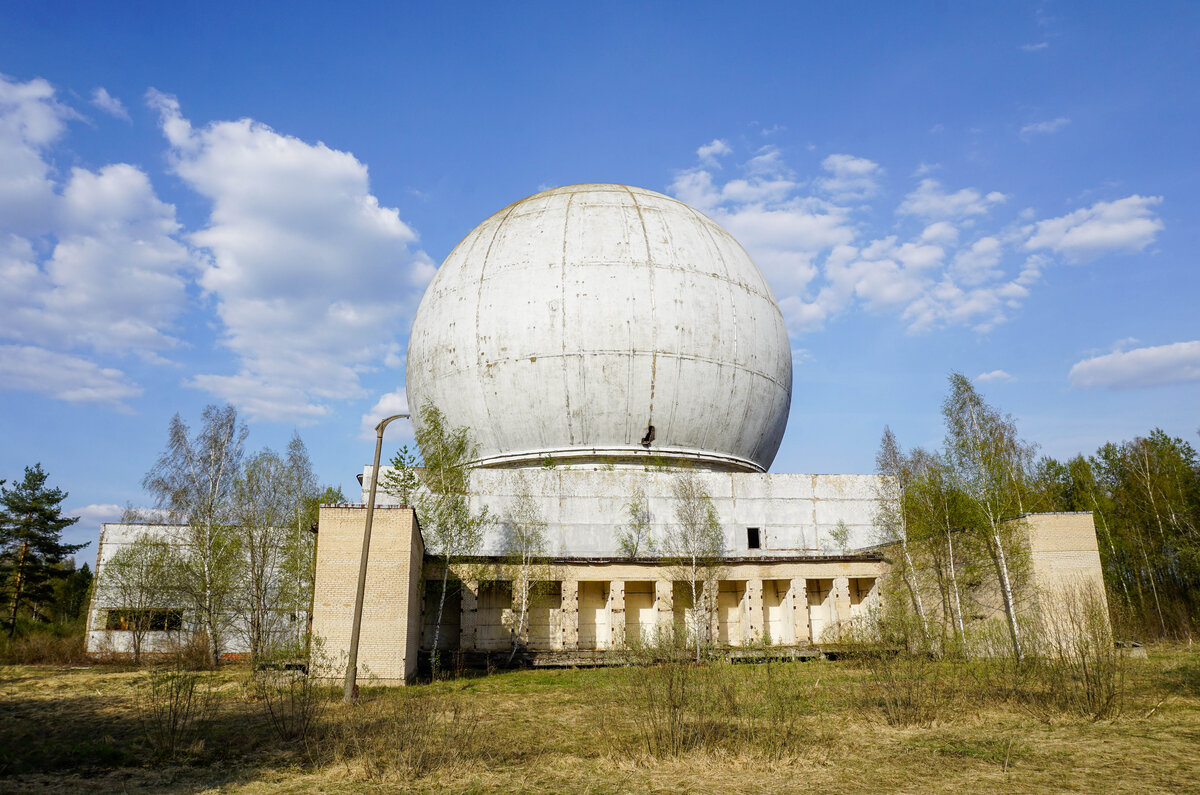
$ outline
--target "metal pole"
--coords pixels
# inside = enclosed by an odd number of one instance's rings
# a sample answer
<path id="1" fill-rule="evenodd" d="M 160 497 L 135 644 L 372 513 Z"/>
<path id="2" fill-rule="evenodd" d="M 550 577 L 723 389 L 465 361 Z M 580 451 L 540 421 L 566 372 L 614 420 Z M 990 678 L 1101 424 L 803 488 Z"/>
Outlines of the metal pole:
<path id="1" fill-rule="evenodd" d="M 349 703 L 356 699 L 357 658 L 366 581 L 366 576 L 373 517 L 375 505 L 383 436 L 386 426 L 393 421 L 399 419 L 410 418 L 410 414 L 404 413 L 387 417 L 376 426 L 377 438 L 374 456 L 371 485 L 370 485 L 360 564 L 358 575 L 357 589 L 344 688 L 344 702 Z"/>

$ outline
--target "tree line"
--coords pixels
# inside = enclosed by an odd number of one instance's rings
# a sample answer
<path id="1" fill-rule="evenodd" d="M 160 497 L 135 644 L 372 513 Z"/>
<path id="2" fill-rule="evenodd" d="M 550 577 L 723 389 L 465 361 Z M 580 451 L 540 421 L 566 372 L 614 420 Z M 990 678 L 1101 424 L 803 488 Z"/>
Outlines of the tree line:
<path id="1" fill-rule="evenodd" d="M 905 452 L 890 429 L 885 427 L 877 456 L 880 489 L 876 522 L 882 543 L 894 551 L 893 606 L 903 606 L 911 617 L 910 628 L 923 645 L 939 652 L 970 653 L 972 619 L 1003 615 L 1010 653 L 1018 660 L 1027 654 L 1023 607 L 1036 597 L 1030 578 L 1024 516 L 1036 512 L 1085 511 L 1093 512 L 1109 604 L 1122 630 L 1141 637 L 1189 637 L 1194 629 L 1200 582 L 1200 468 L 1193 446 L 1156 429 L 1149 437 L 1102 446 L 1093 457 L 1078 456 L 1065 463 L 1038 454 L 1038 446 L 1021 438 L 1013 418 L 987 403 L 965 375 L 955 372 L 949 376 L 949 392 L 942 405 L 946 439 L 940 449 L 915 448 Z"/>

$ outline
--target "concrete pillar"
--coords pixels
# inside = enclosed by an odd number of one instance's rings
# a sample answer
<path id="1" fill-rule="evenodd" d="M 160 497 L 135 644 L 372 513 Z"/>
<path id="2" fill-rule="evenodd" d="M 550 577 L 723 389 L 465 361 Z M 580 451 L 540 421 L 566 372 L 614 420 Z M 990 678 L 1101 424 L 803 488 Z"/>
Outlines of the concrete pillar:
<path id="1" fill-rule="evenodd" d="M 673 610 L 673 584 L 671 580 L 656 580 L 655 589 L 656 622 L 659 638 L 663 640 L 669 638 L 673 628 L 674 617 Z"/>
<path id="2" fill-rule="evenodd" d="M 579 583 L 575 580 L 564 580 L 561 584 L 562 593 L 561 612 L 561 648 L 568 650 L 574 650 L 578 648 L 579 632 Z"/>
<path id="3" fill-rule="evenodd" d="M 790 581 L 789 597 L 791 605 L 795 644 L 800 645 L 811 643 L 810 622 L 810 616 L 808 604 L 807 583 L 806 578 L 795 578 Z"/>
<path id="4" fill-rule="evenodd" d="M 464 651 L 472 651 L 476 650 L 478 606 L 478 595 L 479 585 L 477 580 L 463 580 L 462 585 L 460 607 L 460 635 L 459 648 Z"/>
<path id="5" fill-rule="evenodd" d="M 609 623 L 611 631 L 611 639 L 608 648 L 617 648 L 625 644 L 625 614 L 624 581 L 611 581 L 609 597 L 607 607 L 609 615 Z"/>
<path id="6" fill-rule="evenodd" d="M 708 621 L 708 633 L 704 640 L 711 645 L 715 645 L 719 637 L 719 580 L 708 580 L 703 583 L 701 595 L 702 600 L 702 609 L 700 613 L 702 617 L 707 613 Z"/>
<path id="7" fill-rule="evenodd" d="M 742 644 L 758 642 L 762 639 L 765 619 L 763 604 L 763 581 L 759 579 L 746 580 L 746 589 L 744 599 L 744 609 L 739 611 L 742 619 L 740 630 Z"/>
<path id="8" fill-rule="evenodd" d="M 840 624 L 849 621 L 851 616 L 850 607 L 849 577 L 838 577 L 833 579 L 833 594 L 836 622 Z"/>

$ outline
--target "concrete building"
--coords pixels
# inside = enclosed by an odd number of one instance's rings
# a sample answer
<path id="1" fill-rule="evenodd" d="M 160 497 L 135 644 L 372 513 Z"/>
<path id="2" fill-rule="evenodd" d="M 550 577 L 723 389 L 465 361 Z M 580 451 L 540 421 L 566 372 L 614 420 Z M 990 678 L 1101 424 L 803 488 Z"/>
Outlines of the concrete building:
<path id="1" fill-rule="evenodd" d="M 446 609 L 439 647 L 471 654 L 508 649 L 515 641 L 550 660 L 598 659 L 611 649 L 682 627 L 690 598 L 670 562 L 655 558 L 621 559 L 617 544 L 635 488 L 644 490 L 651 535 L 661 539 L 676 519 L 670 486 L 683 470 L 695 473 L 711 497 L 722 527 L 726 551 L 717 580 L 709 584 L 711 638 L 731 648 L 754 640 L 804 651 L 832 627 L 876 603 L 887 563 L 879 551 L 858 551 L 877 543 L 874 521 L 878 479 L 872 475 L 777 474 L 768 472 L 787 425 L 793 385 L 791 349 L 780 310 L 763 275 L 739 244 L 715 222 L 674 198 L 626 185 L 589 184 L 545 191 L 504 208 L 472 230 L 445 260 L 420 303 L 410 337 L 405 385 L 411 408 L 433 403 L 452 427 L 469 427 L 480 446 L 471 474 L 472 509 L 488 508 L 499 519 L 476 555 L 453 566 L 456 589 Z M 403 682 L 416 672 L 420 650 L 432 644 L 430 627 L 443 571 L 427 553 L 414 513 L 381 494 L 368 571 L 360 663 L 383 682 Z M 348 645 L 365 506 L 358 504 L 321 508 L 313 629 L 335 661 Z M 501 561 L 517 498 L 529 494 L 547 525 L 553 561 L 522 638 L 514 638 L 513 595 Z M 1053 578 L 1056 524 L 1032 523 L 1047 554 L 1039 571 Z M 1087 545 L 1082 520 L 1069 524 L 1070 545 Z M 847 541 L 834 542 L 833 529 L 849 531 Z M 375 472 L 363 470 L 364 496 Z"/>

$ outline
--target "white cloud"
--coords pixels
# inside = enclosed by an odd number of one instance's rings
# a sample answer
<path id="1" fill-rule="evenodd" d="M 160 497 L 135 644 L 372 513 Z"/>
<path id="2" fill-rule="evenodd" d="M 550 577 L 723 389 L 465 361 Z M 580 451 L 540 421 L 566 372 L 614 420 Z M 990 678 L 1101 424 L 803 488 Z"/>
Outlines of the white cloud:
<path id="1" fill-rule="evenodd" d="M 1020 49 L 1027 52 L 1034 52 L 1043 50 L 1049 48 L 1049 43 L 1045 41 L 1020 45 Z"/>
<path id="2" fill-rule="evenodd" d="M 974 380 L 979 383 L 998 382 L 1007 382 L 1015 380 L 1014 377 L 1002 369 L 992 371 L 979 374 Z"/>
<path id="3" fill-rule="evenodd" d="M 1146 387 L 1196 381 L 1200 380 L 1200 340 L 1114 352 L 1077 362 L 1070 370 L 1069 381 L 1073 388 L 1105 388 L 1116 389 Z"/>
<path id="4" fill-rule="evenodd" d="M 1048 249 L 1065 256 L 1069 261 L 1079 262 L 1113 251 L 1138 252 L 1150 245 L 1164 225 L 1152 209 L 1163 201 L 1161 196 L 1144 197 L 1137 194 L 1111 202 L 1098 202 L 1091 206 L 1060 217 L 1037 222 L 1025 246 L 1029 250 Z"/>
<path id="5" fill-rule="evenodd" d="M 870 160 L 846 154 L 831 154 L 822 161 L 822 168 L 831 175 L 818 180 L 819 187 L 836 201 L 842 202 L 866 199 L 876 195 L 879 190 L 878 179 L 884 171 L 878 164 Z"/>
<path id="6" fill-rule="evenodd" d="M 76 528 L 89 528 L 98 533 L 100 524 L 119 521 L 124 511 L 124 507 L 116 504 L 91 504 L 63 511 L 65 515 L 79 518 Z"/>
<path id="7" fill-rule="evenodd" d="M 808 180 L 793 174 L 778 148 L 759 149 L 738 173 L 722 180 L 703 164 L 677 173 L 669 192 L 706 212 L 739 240 L 767 276 L 792 334 L 820 329 L 838 315 L 853 308 L 896 316 L 914 333 L 941 327 L 967 327 L 983 333 L 1007 321 L 1062 253 L 1073 254 L 1098 233 L 1097 224 L 1111 225 L 1137 215 L 1137 207 L 1098 205 L 1058 220 L 1028 223 L 1024 213 L 1006 223 L 990 220 L 990 212 L 1009 198 L 1004 193 L 973 188 L 950 189 L 931 178 L 915 175 L 918 184 L 895 206 L 896 224 L 884 225 L 886 215 L 876 180 L 885 170 L 875 162 L 848 154 L 831 155 L 822 162 L 823 174 Z"/>
<path id="8" fill-rule="evenodd" d="M 711 166 L 720 167 L 717 163 L 717 157 L 728 154 L 732 151 L 728 144 L 723 140 L 719 139 L 715 139 L 711 142 L 701 146 L 697 149 L 697 155 L 701 163 Z"/>
<path id="9" fill-rule="evenodd" d="M 43 151 L 61 137 L 66 127 L 65 122 L 76 114 L 56 101 L 53 87 L 45 80 L 37 79 L 24 83 L 11 82 L 0 73 L 0 230 L 27 235 L 39 235 L 51 230 L 55 213 L 55 195 L 53 183 L 50 178 L 51 167 L 43 156 Z"/>
<path id="10" fill-rule="evenodd" d="M 1070 120 L 1064 117 L 1060 117 L 1055 119 L 1041 122 L 1027 124 L 1021 127 L 1019 134 L 1023 139 L 1028 140 L 1036 135 L 1049 134 L 1056 132 L 1068 124 Z"/>
<path id="11" fill-rule="evenodd" d="M 43 79 L 17 84 L 0 77 L 0 306 L 0 342 L 6 342 L 6 365 L 14 375 L 9 387 L 32 390 L 66 400 L 104 403 L 119 407 L 141 391 L 118 370 L 81 357 L 79 351 L 119 356 L 136 355 L 147 361 L 162 361 L 161 353 L 179 344 L 172 332 L 174 322 L 187 303 L 187 274 L 193 265 L 190 252 L 179 240 L 174 207 L 159 200 L 145 173 L 128 164 L 110 164 L 95 171 L 73 167 L 61 185 L 50 160 L 69 120 L 79 117 L 56 101 L 54 88 Z M 26 372 L 38 358 L 55 372 L 41 385 Z"/>
<path id="12" fill-rule="evenodd" d="M 23 345 L 0 345 L 0 389 L 33 392 L 73 403 L 96 403 L 109 406 L 122 411 L 128 411 L 125 400 L 139 396 L 143 390 L 129 381 L 120 370 L 102 367 L 90 360 L 33 346 Z"/>
<path id="13" fill-rule="evenodd" d="M 366 439 L 376 439 L 375 427 L 382 420 L 390 416 L 409 412 L 405 388 L 401 387 L 395 391 L 382 395 L 370 409 L 362 415 L 360 422 L 360 437 Z M 411 439 L 411 425 L 407 422 L 399 421 L 389 426 L 388 440 L 399 429 L 396 425 L 402 425 L 406 428 L 405 432 Z"/>
<path id="14" fill-rule="evenodd" d="M 114 97 L 103 87 L 97 87 L 93 92 L 91 100 L 91 104 L 112 116 L 119 119 L 127 121 L 131 120 L 128 112 L 123 103 L 118 99 Z"/>
<path id="15" fill-rule="evenodd" d="M 382 207 L 369 189 L 367 168 L 351 154 L 283 135 L 250 119 L 192 127 L 174 98 L 151 91 L 148 100 L 160 113 L 163 132 L 169 143 L 172 168 L 190 187 L 213 202 L 208 227 L 191 235 L 191 241 L 211 253 L 199 276 L 200 286 L 216 300 L 216 311 L 224 326 L 223 343 L 238 355 L 240 365 L 237 374 L 200 374 L 188 383 L 244 408 L 253 418 L 308 421 L 328 413 L 328 401 L 361 396 L 359 374 L 378 365 L 392 349 L 435 266 L 423 252 L 411 248 L 418 238 L 392 208 Z"/>
<path id="16" fill-rule="evenodd" d="M 995 191 L 984 194 L 973 188 L 965 188 L 952 193 L 946 191 L 938 181 L 931 178 L 926 178 L 921 180 L 917 188 L 906 196 L 895 212 L 902 215 L 914 215 L 930 221 L 937 220 L 947 220 L 986 214 L 993 205 L 1002 203 L 1008 198 L 1003 194 Z"/>

